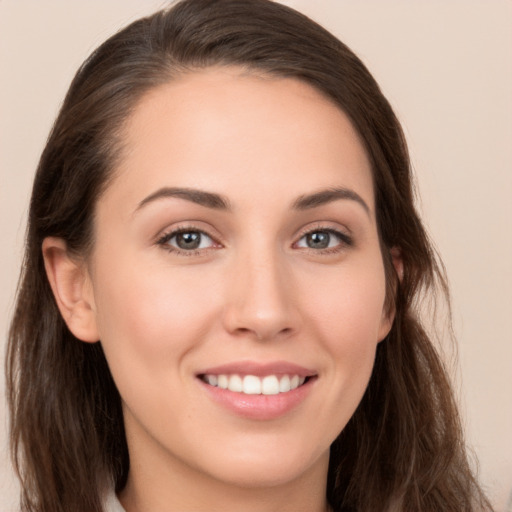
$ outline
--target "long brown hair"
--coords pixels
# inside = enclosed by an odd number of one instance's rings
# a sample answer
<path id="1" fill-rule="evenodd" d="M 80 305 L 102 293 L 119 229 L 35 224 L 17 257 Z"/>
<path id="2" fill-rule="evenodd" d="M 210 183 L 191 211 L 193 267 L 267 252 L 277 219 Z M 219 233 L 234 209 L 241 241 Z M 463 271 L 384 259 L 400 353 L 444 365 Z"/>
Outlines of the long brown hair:
<path id="1" fill-rule="evenodd" d="M 332 445 L 326 496 L 335 511 L 402 510 L 428 512 L 490 509 L 477 484 L 467 460 L 460 423 L 447 374 L 431 340 L 418 319 L 417 307 L 421 297 L 430 296 L 437 287 L 446 293 L 444 274 L 415 210 L 409 158 L 402 130 L 387 100 L 361 61 L 341 42 L 310 19 L 287 7 L 267 0 L 185 0 L 172 7 L 135 22 L 106 41 L 86 61 L 75 76 L 42 155 L 36 174 L 30 207 L 26 251 L 8 347 L 7 374 L 12 455 L 22 483 L 22 508 L 24 512 L 100 512 L 104 487 L 124 488 L 129 468 L 129 457 L 123 425 L 121 400 L 103 354 L 101 343 L 82 343 L 71 334 L 60 316 L 45 273 L 40 245 L 46 236 L 61 237 L 72 251 L 84 256 L 94 242 L 94 207 L 108 185 L 122 149 L 122 127 L 142 96 L 149 90 L 185 72 L 215 65 L 235 65 L 260 74 L 301 79 L 327 96 L 347 114 L 361 137 L 372 164 L 378 225 L 386 271 L 388 307 L 396 309 L 394 325 L 386 340 L 379 344 L 373 373 L 367 390 L 354 416 Z M 400 248 L 404 274 L 398 278 L 391 260 L 391 248 Z"/>

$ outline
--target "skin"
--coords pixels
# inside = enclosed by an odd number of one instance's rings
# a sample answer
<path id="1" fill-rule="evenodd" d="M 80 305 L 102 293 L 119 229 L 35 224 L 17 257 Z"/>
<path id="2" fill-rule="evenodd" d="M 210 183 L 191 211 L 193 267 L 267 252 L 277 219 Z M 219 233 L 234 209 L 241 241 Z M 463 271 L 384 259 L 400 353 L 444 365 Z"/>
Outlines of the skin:
<path id="1" fill-rule="evenodd" d="M 262 77 L 231 68 L 216 68 L 190 73 L 145 95 L 125 126 L 125 153 L 114 179 L 97 204 L 94 248 L 86 264 L 73 261 L 61 240 L 47 239 L 43 247 L 48 273 L 61 310 L 72 332 L 87 343 L 100 339 L 122 398 L 131 464 L 128 483 L 120 498 L 127 512 L 181 510 L 326 511 L 325 490 L 330 445 L 352 416 L 368 384 L 378 343 L 388 334 L 393 318 L 385 312 L 385 277 L 375 218 L 373 183 L 369 161 L 355 130 L 343 112 L 309 85 L 294 80 Z M 234 361 L 291 362 L 314 370 L 316 377 L 305 399 L 289 412 L 269 421 L 241 417 L 212 400 L 197 377 L 197 371 Z M 227 210 L 200 205 L 184 197 L 153 197 L 163 187 L 198 189 L 221 195 L 230 204 Z M 308 208 L 296 209 L 300 197 L 332 188 L 350 190 L 350 197 L 337 197 Z M 175 229 L 204 232 L 200 250 L 177 250 L 177 237 L 169 238 Z M 309 247 L 308 231 L 330 236 L 330 248 Z"/>

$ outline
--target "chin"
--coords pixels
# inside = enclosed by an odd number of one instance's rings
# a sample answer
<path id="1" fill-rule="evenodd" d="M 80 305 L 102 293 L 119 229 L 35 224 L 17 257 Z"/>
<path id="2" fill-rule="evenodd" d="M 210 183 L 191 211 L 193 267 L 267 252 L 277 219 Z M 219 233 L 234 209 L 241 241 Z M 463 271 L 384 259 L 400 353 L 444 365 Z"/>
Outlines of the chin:
<path id="1" fill-rule="evenodd" d="M 320 454 L 306 453 L 298 449 L 293 451 L 289 447 L 277 451 L 276 449 L 250 451 L 250 450 L 236 452 L 233 450 L 230 458 L 224 457 L 218 460 L 210 474 L 216 478 L 232 485 L 245 488 L 265 488 L 279 486 L 296 481 L 307 474 L 318 469 L 326 473 L 329 459 L 329 449 Z"/>

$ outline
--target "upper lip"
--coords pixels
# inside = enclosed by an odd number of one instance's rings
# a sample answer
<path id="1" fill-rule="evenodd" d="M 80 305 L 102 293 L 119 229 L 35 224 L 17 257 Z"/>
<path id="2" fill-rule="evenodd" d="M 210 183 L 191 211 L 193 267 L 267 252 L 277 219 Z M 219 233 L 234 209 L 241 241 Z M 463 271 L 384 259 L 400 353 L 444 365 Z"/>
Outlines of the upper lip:
<path id="1" fill-rule="evenodd" d="M 260 377 L 271 375 L 297 375 L 300 377 L 311 377 L 317 374 L 315 371 L 291 362 L 283 361 L 279 361 L 262 363 L 253 361 L 240 361 L 223 364 L 213 367 L 207 368 L 197 373 L 198 376 L 203 375 L 237 374 L 242 376 L 247 375 L 252 375 Z"/>

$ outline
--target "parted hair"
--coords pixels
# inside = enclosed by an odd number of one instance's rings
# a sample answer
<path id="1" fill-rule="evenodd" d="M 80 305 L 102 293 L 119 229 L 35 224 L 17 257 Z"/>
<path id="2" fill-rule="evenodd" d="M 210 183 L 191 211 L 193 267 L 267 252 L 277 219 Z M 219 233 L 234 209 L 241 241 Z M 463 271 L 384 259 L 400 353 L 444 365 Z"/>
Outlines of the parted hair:
<path id="1" fill-rule="evenodd" d="M 447 296 L 445 274 L 415 209 L 410 160 L 401 127 L 387 100 L 360 59 L 343 43 L 307 17 L 286 6 L 266 0 L 185 0 L 133 23 L 104 42 L 78 69 L 53 127 L 37 168 L 30 205 L 25 254 L 8 344 L 6 366 L 12 458 L 22 484 L 21 505 L 23 512 L 101 512 L 104 490 L 112 485 L 118 492 L 125 485 L 130 465 L 120 398 L 103 353 L 101 343 L 83 343 L 71 334 L 59 313 L 44 268 L 41 246 L 45 237 L 61 237 L 72 252 L 85 257 L 94 243 L 94 207 L 111 180 L 123 148 L 123 126 L 142 97 L 150 90 L 188 72 L 214 66 L 238 66 L 247 71 L 272 77 L 290 77 L 306 82 L 334 102 L 348 116 L 360 137 L 372 165 L 377 221 L 387 280 L 387 307 L 395 311 L 394 325 L 386 339 L 378 345 L 374 369 L 362 402 L 332 446 L 326 494 L 334 511 L 374 512 L 379 511 L 433 512 L 491 510 L 468 461 L 458 414 L 446 369 L 417 312 L 423 298 L 432 297 L 436 290 Z M 398 276 L 392 263 L 390 249 L 399 250 L 403 261 L 403 275 Z"/>

